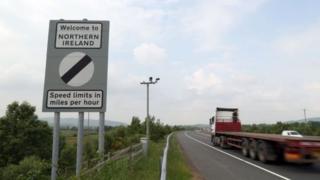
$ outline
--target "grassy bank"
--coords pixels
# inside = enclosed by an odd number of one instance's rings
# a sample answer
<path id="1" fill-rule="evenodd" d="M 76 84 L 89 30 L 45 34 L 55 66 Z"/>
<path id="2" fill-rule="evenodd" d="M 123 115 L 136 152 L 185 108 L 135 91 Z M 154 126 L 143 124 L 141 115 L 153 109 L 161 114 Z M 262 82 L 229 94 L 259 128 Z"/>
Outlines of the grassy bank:
<path id="1" fill-rule="evenodd" d="M 135 180 L 144 180 L 142 179 L 151 180 L 158 180 L 160 176 L 160 157 L 163 151 L 164 145 L 164 140 L 157 143 L 151 141 L 150 146 L 148 157 L 143 157 L 135 163 L 126 159 L 121 160 L 112 162 L 106 166 L 98 173 L 93 176 L 81 178 L 83 179 L 87 179 L 108 180 L 128 180 L 126 179 Z"/>
<path id="2" fill-rule="evenodd" d="M 193 178 L 192 171 L 188 165 L 187 162 L 179 145 L 176 138 L 176 134 L 175 134 L 171 137 L 170 144 L 168 154 L 168 160 L 167 179 L 170 180 L 188 180 Z"/>

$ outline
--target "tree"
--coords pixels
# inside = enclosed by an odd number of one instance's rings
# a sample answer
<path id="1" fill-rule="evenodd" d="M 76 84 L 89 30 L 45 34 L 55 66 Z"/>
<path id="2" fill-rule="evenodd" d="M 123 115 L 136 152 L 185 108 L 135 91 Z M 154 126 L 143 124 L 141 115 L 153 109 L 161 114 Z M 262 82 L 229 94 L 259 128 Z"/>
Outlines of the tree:
<path id="1" fill-rule="evenodd" d="M 132 134 L 142 134 L 143 132 L 142 125 L 140 124 L 140 120 L 139 118 L 134 116 L 133 118 L 132 116 L 132 120 L 131 123 L 129 127 L 129 133 Z"/>
<path id="2" fill-rule="evenodd" d="M 166 126 L 162 123 L 161 123 L 160 119 L 155 120 L 155 119 L 154 115 L 150 120 L 150 139 L 157 142 L 158 141 L 164 138 L 166 134 L 170 133 L 172 131 L 170 127 L 167 124 Z"/>
<path id="3" fill-rule="evenodd" d="M 37 116 L 35 114 L 35 107 L 26 102 L 20 104 L 17 102 L 13 102 L 7 106 L 7 110 L 5 116 L 0 118 L 0 167 L 5 166 L 9 164 L 16 164 L 18 163 L 27 156 L 35 155 L 43 159 L 49 160 L 51 156 L 52 132 L 47 123 L 37 120 Z"/>

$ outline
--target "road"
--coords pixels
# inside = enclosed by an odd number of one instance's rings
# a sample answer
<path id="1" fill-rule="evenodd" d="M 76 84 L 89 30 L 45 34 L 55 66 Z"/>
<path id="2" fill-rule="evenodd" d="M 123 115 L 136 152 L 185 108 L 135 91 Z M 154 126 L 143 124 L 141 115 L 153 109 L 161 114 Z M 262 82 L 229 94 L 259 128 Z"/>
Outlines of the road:
<path id="1" fill-rule="evenodd" d="M 181 132 L 177 133 L 177 138 L 187 158 L 192 165 L 204 179 L 211 180 L 217 179 L 218 180 L 235 180 L 233 179 L 242 180 L 287 180 L 320 180 L 320 164 L 313 165 L 311 166 L 290 164 L 286 163 L 276 164 L 264 164 L 258 161 L 252 160 L 249 158 L 242 156 L 241 151 L 233 149 L 222 149 L 219 147 L 212 147 L 210 140 L 210 135 L 205 133 L 191 131 Z"/>

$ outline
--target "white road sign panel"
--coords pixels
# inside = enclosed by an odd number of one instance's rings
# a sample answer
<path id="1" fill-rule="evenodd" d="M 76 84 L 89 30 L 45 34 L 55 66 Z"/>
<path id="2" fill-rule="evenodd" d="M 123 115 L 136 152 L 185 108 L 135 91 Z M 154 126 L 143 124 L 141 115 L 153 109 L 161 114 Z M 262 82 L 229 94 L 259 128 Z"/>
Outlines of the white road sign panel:
<path id="1" fill-rule="evenodd" d="M 91 79 L 94 72 L 94 64 L 90 56 L 89 56 L 82 52 L 72 52 L 64 57 L 59 66 L 59 74 L 63 82 L 64 81 L 68 85 L 76 87 L 81 86 L 88 82 Z"/>
<path id="2" fill-rule="evenodd" d="M 98 23 L 81 23 L 59 22 L 61 23 L 57 23 L 56 40 L 55 47 L 58 48 L 93 48 L 93 49 L 97 48 L 101 48 L 102 32 L 102 24 Z"/>
<path id="3" fill-rule="evenodd" d="M 101 108 L 103 105 L 103 91 L 89 90 L 85 91 L 79 91 L 65 90 L 67 91 L 59 90 L 49 90 L 47 96 L 47 108 L 66 108 L 70 109 L 75 108 L 84 108 L 88 109 L 93 108 Z"/>
<path id="4" fill-rule="evenodd" d="M 106 103 L 108 67 L 108 52 L 109 30 L 109 21 L 87 20 L 50 20 L 49 29 L 49 33 L 47 53 L 45 77 L 42 108 L 43 112 L 106 112 Z"/>

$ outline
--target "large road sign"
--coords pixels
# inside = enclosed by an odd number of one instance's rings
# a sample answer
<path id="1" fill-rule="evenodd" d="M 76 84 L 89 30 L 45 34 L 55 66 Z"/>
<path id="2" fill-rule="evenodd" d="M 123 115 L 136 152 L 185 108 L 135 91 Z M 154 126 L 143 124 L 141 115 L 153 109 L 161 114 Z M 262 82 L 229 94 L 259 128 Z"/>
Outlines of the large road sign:
<path id="1" fill-rule="evenodd" d="M 106 108 L 106 95 L 107 79 L 108 57 L 109 21 L 78 21 L 50 20 L 46 68 L 43 98 L 43 112 L 105 112 Z"/>

